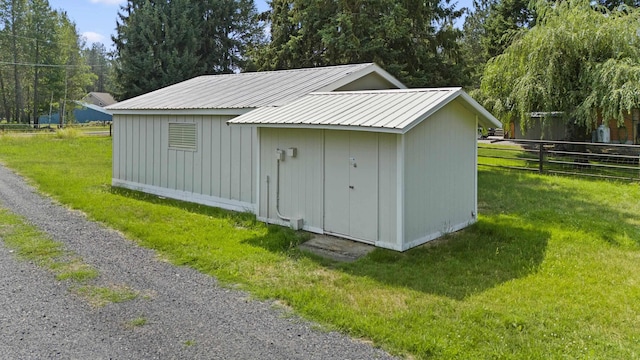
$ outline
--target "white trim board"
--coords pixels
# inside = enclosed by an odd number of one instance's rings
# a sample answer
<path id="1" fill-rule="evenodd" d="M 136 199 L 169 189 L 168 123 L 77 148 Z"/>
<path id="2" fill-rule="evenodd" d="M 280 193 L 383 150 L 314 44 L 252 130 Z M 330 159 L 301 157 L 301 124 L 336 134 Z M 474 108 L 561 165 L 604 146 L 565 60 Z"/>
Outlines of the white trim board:
<path id="1" fill-rule="evenodd" d="M 206 195 L 190 192 L 170 189 L 154 186 L 133 182 L 117 179 L 112 179 L 112 186 L 120 187 L 132 190 L 173 199 L 195 203 L 235 211 L 256 213 L 256 205 L 250 203 L 227 199 Z"/>
<path id="2" fill-rule="evenodd" d="M 290 226 L 289 222 L 278 219 L 269 219 L 265 217 L 259 216 L 257 216 L 257 220 L 264 223 L 282 226 L 285 227 L 290 228 Z M 321 228 L 305 225 L 304 224 L 302 230 L 314 233 L 321 234 L 325 234 L 325 232 Z"/>

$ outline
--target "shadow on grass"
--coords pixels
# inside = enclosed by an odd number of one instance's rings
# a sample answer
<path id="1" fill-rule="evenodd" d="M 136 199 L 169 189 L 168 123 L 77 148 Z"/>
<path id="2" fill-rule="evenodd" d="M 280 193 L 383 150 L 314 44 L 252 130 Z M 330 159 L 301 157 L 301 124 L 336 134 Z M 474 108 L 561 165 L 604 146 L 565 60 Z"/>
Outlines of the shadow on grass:
<path id="1" fill-rule="evenodd" d="M 549 228 L 588 233 L 591 238 L 615 246 L 619 246 L 640 248 L 640 231 L 633 219 L 639 218 L 637 198 L 640 193 L 636 185 L 623 182 L 606 181 L 589 178 L 542 176 L 515 171 L 487 170 L 479 170 L 479 211 L 483 214 L 507 214 L 517 217 L 539 229 Z M 628 238 L 624 243 L 618 239 Z"/>
<path id="2" fill-rule="evenodd" d="M 408 288 L 414 290 L 459 300 L 485 291 L 508 281 L 535 273 L 544 259 L 547 243 L 550 236 L 548 232 L 514 226 L 511 218 L 499 217 L 494 219 L 482 220 L 465 230 L 457 233 L 448 235 L 432 243 L 421 246 L 402 253 L 381 249 L 377 249 L 365 258 L 355 263 L 339 265 L 340 269 L 350 274 L 367 277 L 389 285 Z"/>
<path id="3" fill-rule="evenodd" d="M 480 170 L 479 175 L 479 206 L 482 216 L 478 223 L 460 232 L 446 236 L 443 240 L 402 253 L 382 249 L 378 249 L 356 262 L 347 264 L 333 262 L 297 250 L 297 245 L 310 237 L 308 233 L 296 232 L 284 227 L 269 225 L 266 234 L 245 239 L 242 243 L 293 257 L 306 257 L 323 266 L 356 276 L 372 279 L 383 284 L 461 300 L 491 289 L 506 282 L 536 273 L 544 260 L 547 247 L 552 231 L 563 231 L 568 234 L 586 231 L 591 241 L 606 243 L 616 246 L 629 246 L 630 241 L 640 247 L 640 235 L 633 222 L 619 220 L 639 215 L 615 202 L 603 203 L 601 199 L 591 195 L 596 191 L 616 191 L 615 184 L 603 189 L 603 183 L 583 180 L 575 183 L 561 179 L 499 170 Z M 110 190 L 115 194 L 160 205 L 176 207 L 187 211 L 231 220 L 246 227 L 265 225 L 257 222 L 253 214 L 233 212 L 180 201 L 166 199 L 134 191 L 114 188 Z M 581 235 L 566 241 L 581 242 Z M 619 239 L 627 239 L 625 244 Z"/>

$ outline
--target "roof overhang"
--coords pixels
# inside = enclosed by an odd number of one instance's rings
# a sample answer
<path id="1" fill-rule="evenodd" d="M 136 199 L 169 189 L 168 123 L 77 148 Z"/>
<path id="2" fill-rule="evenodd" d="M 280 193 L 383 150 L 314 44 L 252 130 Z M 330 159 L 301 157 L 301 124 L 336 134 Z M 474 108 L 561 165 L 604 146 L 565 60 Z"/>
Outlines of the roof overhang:
<path id="1" fill-rule="evenodd" d="M 406 133 L 450 103 L 454 101 L 461 105 L 473 114 L 480 126 L 501 128 L 501 123 L 470 96 L 460 88 L 438 88 L 436 89 L 418 89 L 396 90 L 337 92 L 312 93 L 291 104 L 280 107 L 272 107 L 260 108 L 247 115 L 229 120 L 227 124 L 238 126 L 245 126 L 265 128 L 295 128 L 314 129 L 347 130 L 404 134 Z M 366 94 L 399 94 L 403 96 L 419 92 L 437 92 L 446 94 L 430 104 L 425 104 L 424 112 L 414 104 L 414 108 L 400 124 L 395 126 L 382 125 L 378 122 L 358 122 L 354 125 L 348 123 L 349 115 L 342 113 L 338 113 L 332 116 L 330 121 L 324 121 L 313 119 L 319 108 L 309 109 L 305 106 L 307 98 L 321 96 L 338 97 L 342 96 Z M 396 98 L 395 106 L 399 112 L 404 107 L 402 99 Z M 340 124 L 342 116 L 346 121 Z M 353 105 L 362 107 L 362 103 Z"/>

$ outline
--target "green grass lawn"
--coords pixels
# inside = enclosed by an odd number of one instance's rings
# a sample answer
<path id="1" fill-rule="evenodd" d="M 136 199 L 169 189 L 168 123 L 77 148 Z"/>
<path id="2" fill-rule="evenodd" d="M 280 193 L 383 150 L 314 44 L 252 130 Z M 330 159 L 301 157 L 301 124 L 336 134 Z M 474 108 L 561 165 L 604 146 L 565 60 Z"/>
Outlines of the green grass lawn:
<path id="1" fill-rule="evenodd" d="M 0 137 L 0 160 L 28 178 L 43 192 L 126 234 L 130 239 L 158 251 L 162 257 L 176 264 L 190 266 L 220 279 L 225 284 L 247 290 L 257 297 L 276 299 L 303 316 L 356 337 L 368 339 L 392 353 L 416 358 L 611 359 L 640 359 L 640 185 L 548 176 L 488 168 L 478 172 L 480 222 L 465 230 L 448 236 L 436 246 L 424 246 L 402 253 L 379 249 L 355 263 L 345 264 L 324 260 L 298 251 L 295 247 L 306 235 L 256 222 L 254 217 L 123 190 L 110 188 L 111 144 L 109 138 L 81 138 L 62 139 L 38 136 L 29 138 Z"/>

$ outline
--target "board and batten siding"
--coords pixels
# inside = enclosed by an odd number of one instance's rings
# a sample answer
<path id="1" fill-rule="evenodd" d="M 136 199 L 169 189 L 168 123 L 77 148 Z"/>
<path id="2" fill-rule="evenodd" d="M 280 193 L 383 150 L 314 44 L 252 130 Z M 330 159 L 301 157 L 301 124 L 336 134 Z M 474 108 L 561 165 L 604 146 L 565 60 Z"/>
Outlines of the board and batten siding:
<path id="1" fill-rule="evenodd" d="M 397 150 L 398 144 L 401 140 L 401 135 L 394 134 L 378 133 L 378 159 L 379 163 L 378 170 L 378 220 L 378 239 L 375 245 L 380 247 L 396 249 L 400 246 L 401 239 L 397 237 L 397 213 L 398 209 L 397 192 L 398 183 L 397 174 Z"/>
<path id="2" fill-rule="evenodd" d="M 260 135 L 260 197 L 258 215 L 259 219 L 287 226 L 288 223 L 279 219 L 276 213 L 276 181 L 280 180 L 280 214 L 286 217 L 295 217 L 302 218 L 304 222 L 304 229 L 315 232 L 322 232 L 323 226 L 323 184 L 324 180 L 323 157 L 323 130 L 268 128 L 260 128 Z M 285 155 L 284 159 L 280 164 L 280 172 L 278 180 L 277 171 L 276 149 L 280 149 L 285 151 L 289 148 L 297 148 L 297 154 L 295 158 Z"/>
<path id="3" fill-rule="evenodd" d="M 260 142 L 260 197 L 258 215 L 260 220 L 287 226 L 288 222 L 279 219 L 276 213 L 276 182 L 277 162 L 275 153 L 277 149 L 286 150 L 293 147 L 297 148 L 297 155 L 294 159 L 286 155 L 280 166 L 280 214 L 286 217 L 298 217 L 304 220 L 304 229 L 318 233 L 323 233 L 325 229 L 325 191 L 334 191 L 326 188 L 325 179 L 329 170 L 325 169 L 325 137 L 330 136 L 337 131 L 328 130 L 269 128 L 260 128 L 259 132 Z M 378 198 L 378 209 L 371 209 L 376 215 L 377 234 L 376 245 L 383 247 L 396 249 L 401 245 L 396 232 L 397 192 L 397 148 L 400 135 L 392 134 L 366 132 L 361 134 L 375 140 L 378 145 L 377 166 L 378 185 L 377 190 L 370 195 Z M 347 154 L 345 154 L 345 166 L 349 166 Z"/>
<path id="4" fill-rule="evenodd" d="M 447 105 L 405 134 L 404 155 L 404 235 L 403 250 L 436 238 L 444 234 L 458 230 L 476 221 L 477 202 L 476 185 L 476 125 L 475 116 L 462 105 L 455 101 Z"/>
<path id="5" fill-rule="evenodd" d="M 254 127 L 228 127 L 225 122 L 234 116 L 192 115 L 120 115 L 114 115 L 113 142 L 113 168 L 112 185 L 123 187 L 163 196 L 240 211 L 255 211 L 256 193 L 255 181 L 257 132 Z M 196 124 L 196 143 L 195 150 L 185 150 L 169 148 L 169 123 L 179 123 Z"/>

